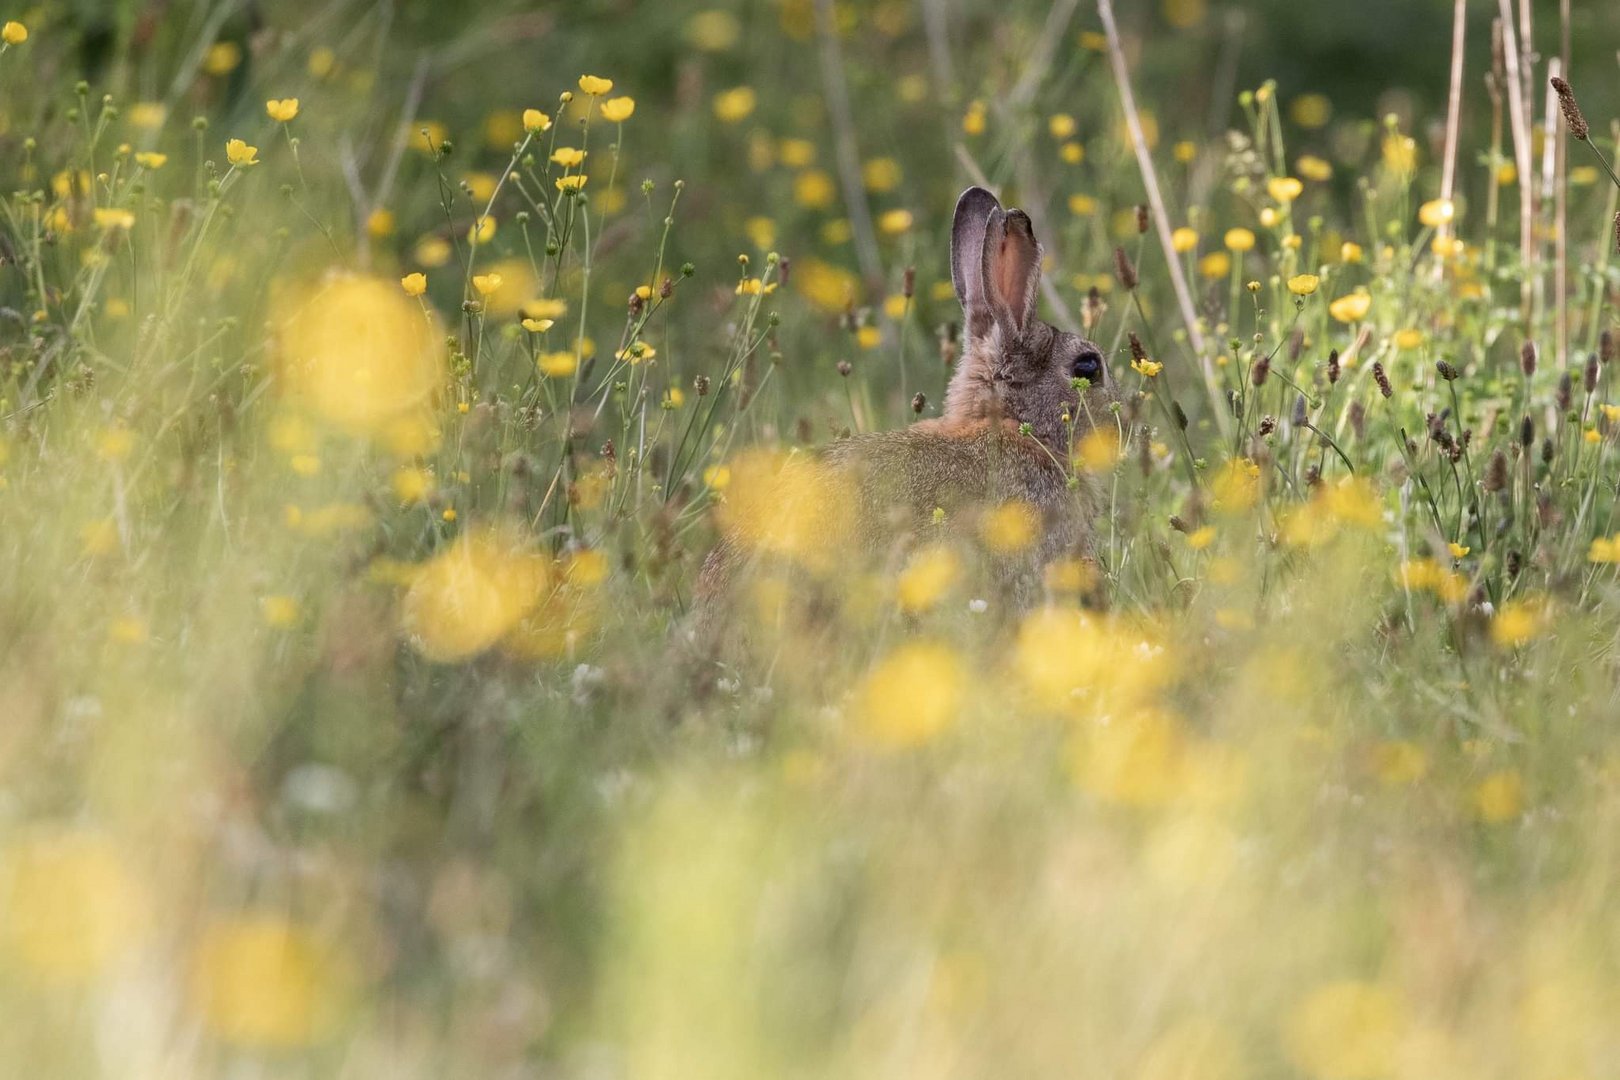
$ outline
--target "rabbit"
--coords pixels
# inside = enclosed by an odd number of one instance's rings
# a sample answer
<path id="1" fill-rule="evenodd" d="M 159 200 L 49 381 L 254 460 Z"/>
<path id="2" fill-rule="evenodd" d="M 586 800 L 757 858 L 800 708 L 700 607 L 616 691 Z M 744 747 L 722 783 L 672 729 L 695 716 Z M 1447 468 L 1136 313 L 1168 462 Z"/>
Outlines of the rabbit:
<path id="1" fill-rule="evenodd" d="M 1032 608 L 1044 598 L 1044 569 L 1059 557 L 1089 558 L 1095 497 L 1091 484 L 1071 468 L 1072 443 L 1099 422 L 1111 423 L 1115 389 L 1098 346 L 1036 317 L 1042 254 L 1027 213 L 1004 209 L 990 191 L 972 186 L 959 197 L 954 216 L 951 245 L 952 282 L 964 316 L 964 348 L 948 385 L 942 415 L 899 430 L 854 435 L 824 448 L 817 458 L 852 510 L 844 535 L 829 526 L 826 540 L 853 546 L 840 555 L 840 564 L 892 554 L 941 525 L 952 535 L 974 535 L 985 512 L 1012 502 L 1025 505 L 1037 521 L 1035 541 L 1012 552 L 992 553 L 988 561 L 996 601 L 1009 616 Z M 748 546 L 728 534 L 707 557 L 699 579 L 700 622 L 712 625 Z"/>

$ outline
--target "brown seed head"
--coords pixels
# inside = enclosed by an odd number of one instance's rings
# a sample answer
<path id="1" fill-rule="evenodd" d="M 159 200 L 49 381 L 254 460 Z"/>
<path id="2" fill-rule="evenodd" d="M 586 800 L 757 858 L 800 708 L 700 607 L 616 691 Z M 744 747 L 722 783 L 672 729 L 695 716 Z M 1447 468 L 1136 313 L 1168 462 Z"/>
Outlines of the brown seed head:
<path id="1" fill-rule="evenodd" d="M 1520 363 L 1523 374 L 1527 377 L 1533 376 L 1537 368 L 1538 354 L 1535 344 L 1530 341 L 1526 341 L 1521 345 L 1520 354 Z"/>
<path id="2" fill-rule="evenodd" d="M 1138 234 L 1147 234 L 1149 227 L 1149 207 L 1143 203 L 1136 206 L 1136 217 Z"/>
<path id="3" fill-rule="evenodd" d="M 1381 362 L 1374 362 L 1372 372 L 1375 380 L 1383 397 L 1387 399 L 1393 397 L 1393 389 L 1387 374 Z"/>
<path id="4" fill-rule="evenodd" d="M 1137 287 L 1139 280 L 1136 269 L 1128 256 L 1122 247 L 1116 247 L 1114 254 L 1116 273 L 1122 285 L 1127 292 L 1132 291 Z"/>
<path id="5" fill-rule="evenodd" d="M 1588 141 L 1590 137 L 1590 129 L 1576 99 L 1571 85 L 1561 77 L 1553 77 L 1550 81 L 1557 96 L 1564 116 L 1572 137 L 1582 141 Z"/>
<path id="6" fill-rule="evenodd" d="M 1330 385 L 1336 384 L 1341 375 L 1340 357 L 1337 348 L 1330 351 L 1327 364 L 1327 375 Z"/>
<path id="7" fill-rule="evenodd" d="M 1130 351 L 1134 361 L 1139 361 L 1146 360 L 1148 355 L 1146 350 L 1136 333 L 1131 332 L 1128 336 Z"/>
<path id="8" fill-rule="evenodd" d="M 1251 371 L 1251 384 L 1257 388 L 1263 386 L 1269 374 L 1270 358 L 1262 355 L 1255 363 Z"/>

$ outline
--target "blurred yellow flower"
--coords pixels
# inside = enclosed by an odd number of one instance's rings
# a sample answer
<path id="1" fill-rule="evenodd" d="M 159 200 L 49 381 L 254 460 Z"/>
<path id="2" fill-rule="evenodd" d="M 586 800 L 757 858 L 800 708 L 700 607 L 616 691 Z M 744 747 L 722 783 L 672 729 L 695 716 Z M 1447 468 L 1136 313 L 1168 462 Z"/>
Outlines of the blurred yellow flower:
<path id="1" fill-rule="evenodd" d="M 1361 320 L 1368 314 L 1371 304 L 1371 298 L 1369 294 L 1359 291 L 1336 299 L 1329 304 L 1329 313 L 1335 320 L 1345 323 L 1351 323 Z"/>
<path id="2" fill-rule="evenodd" d="M 1455 216 L 1455 204 L 1449 199 L 1436 199 L 1425 203 L 1419 208 L 1418 215 L 1421 224 L 1427 227 L 1436 228 L 1451 222 Z"/>
<path id="3" fill-rule="evenodd" d="M 1070 212 L 1077 216 L 1092 216 L 1098 211 L 1098 203 L 1094 197 L 1084 194 L 1072 194 L 1067 201 Z"/>
<path id="4" fill-rule="evenodd" d="M 1174 250 L 1179 253 L 1191 252 L 1197 248 L 1199 240 L 1199 232 L 1189 227 L 1181 227 L 1174 230 L 1172 237 L 1172 245 Z"/>
<path id="5" fill-rule="evenodd" d="M 932 545 L 913 554 L 896 581 L 897 600 L 901 610 L 914 614 L 930 610 L 944 597 L 961 575 L 961 562 L 954 551 L 942 545 Z"/>
<path id="6" fill-rule="evenodd" d="M 202 67 L 205 73 L 216 77 L 228 74 L 241 64 L 242 52 L 240 46 L 235 41 L 219 41 L 210 46 L 204 56 Z"/>
<path id="7" fill-rule="evenodd" d="M 226 145 L 226 156 L 231 166 L 245 168 L 258 164 L 257 149 L 238 138 L 229 139 Z"/>
<path id="8" fill-rule="evenodd" d="M 1287 288 L 1293 295 L 1304 297 L 1314 294 L 1320 286 L 1320 277 L 1310 274 L 1300 274 L 1288 279 Z"/>
<path id="9" fill-rule="evenodd" d="M 93 218 L 96 225 L 102 229 L 111 230 L 127 230 L 133 227 L 136 222 L 134 213 L 126 209 L 116 208 L 98 207 L 93 212 Z"/>
<path id="10" fill-rule="evenodd" d="M 897 235 L 905 233 L 913 226 L 913 215 L 909 210 L 901 209 L 894 209 L 885 212 L 879 216 L 877 224 L 880 231 L 888 235 Z"/>
<path id="11" fill-rule="evenodd" d="M 145 151 L 134 154 L 135 162 L 142 167 L 154 171 L 163 167 L 167 160 L 167 155 L 159 152 Z"/>
<path id="12" fill-rule="evenodd" d="M 1120 460 L 1121 450 L 1117 431 L 1111 427 L 1097 427 L 1080 439 L 1075 454 L 1077 465 L 1086 472 L 1100 473 L 1112 470 Z"/>
<path id="13" fill-rule="evenodd" d="M 431 474 L 422 468 L 406 467 L 396 471 L 391 479 L 391 487 L 397 500 L 402 504 L 409 505 L 423 500 L 431 489 Z"/>
<path id="14" fill-rule="evenodd" d="M 0 28 L 0 41 L 9 46 L 20 45 L 28 40 L 29 32 L 25 25 L 16 21 L 7 21 Z"/>
<path id="15" fill-rule="evenodd" d="M 472 226 L 468 229 L 468 242 L 474 244 L 486 244 L 493 240 L 498 230 L 497 220 L 491 215 L 480 215 Z"/>
<path id="16" fill-rule="evenodd" d="M 695 47 L 706 52 L 723 52 L 733 47 L 740 38 L 741 28 L 735 16 L 729 11 L 716 9 L 698 12 L 689 18 L 684 29 L 685 37 Z"/>
<path id="17" fill-rule="evenodd" d="M 462 661 L 489 649 L 544 600 L 551 577 L 549 562 L 515 536 L 487 530 L 464 533 L 451 545 L 418 568 L 400 606 L 400 626 L 410 644 L 427 659 L 442 663 Z"/>
<path id="18" fill-rule="evenodd" d="M 609 122 L 621 123 L 629 119 L 635 111 L 636 103 L 633 98 L 626 96 L 621 96 L 601 101 L 599 108 L 602 117 Z"/>
<path id="19" fill-rule="evenodd" d="M 994 552 L 1012 553 L 1028 549 L 1036 540 L 1040 524 L 1039 513 L 1028 503 L 1014 501 L 1001 504 L 986 514 L 981 525 L 981 535 L 987 547 Z"/>
<path id="20" fill-rule="evenodd" d="M 371 237 L 381 239 L 391 235 L 395 231 L 396 219 L 393 212 L 385 208 L 378 208 L 371 211 L 368 215 L 365 223 L 366 231 Z"/>
<path id="21" fill-rule="evenodd" d="M 0 864 L 0 945 L 15 966 L 42 979 L 59 984 L 81 984 L 94 978 L 122 953 L 136 944 L 149 915 L 140 882 L 126 863 L 122 845 L 109 836 L 84 828 L 41 827 L 26 831 L 5 847 Z"/>
<path id="22" fill-rule="evenodd" d="M 271 99 L 266 102 L 266 113 L 272 120 L 283 123 L 291 122 L 299 113 L 299 98 L 287 98 L 285 99 Z"/>
<path id="23" fill-rule="evenodd" d="M 1200 275 L 1208 279 L 1216 280 L 1226 277 L 1232 270 L 1232 261 L 1230 255 L 1224 251 L 1217 251 L 1204 256 L 1199 261 L 1198 267 Z"/>
<path id="24" fill-rule="evenodd" d="M 1521 777 L 1515 770 L 1501 770 L 1488 775 L 1473 788 L 1471 795 L 1472 806 L 1475 814 L 1480 820 L 1488 824 L 1501 824 L 1518 818 L 1524 807 L 1524 785 Z"/>
<path id="25" fill-rule="evenodd" d="M 1077 123 L 1072 115 L 1065 113 L 1059 113 L 1051 116 L 1048 121 L 1048 129 L 1052 138 L 1059 141 L 1065 140 L 1073 137 L 1078 128 Z"/>
<path id="26" fill-rule="evenodd" d="M 300 608 L 295 598 L 284 595 L 271 595 L 260 598 L 260 613 L 265 623 L 274 628 L 287 628 L 296 624 L 300 614 Z"/>
<path id="27" fill-rule="evenodd" d="M 755 91 L 750 86 L 739 86 L 721 92 L 715 95 L 712 102 L 713 114 L 724 123 L 736 123 L 748 117 L 756 108 L 757 98 Z"/>
<path id="28" fill-rule="evenodd" d="M 1295 177 L 1273 177 L 1267 181 L 1267 190 L 1273 200 L 1285 204 L 1291 203 L 1299 197 L 1303 190 L 1303 183 Z"/>
<path id="29" fill-rule="evenodd" d="M 445 363 L 438 333 L 400 291 L 408 288 L 409 275 L 397 287 L 380 279 L 353 276 L 334 278 L 310 290 L 292 290 L 278 303 L 279 345 L 276 357 L 278 390 L 290 400 L 353 434 L 384 436 L 396 423 L 427 407 L 441 385 Z"/>
<path id="30" fill-rule="evenodd" d="M 969 105 L 964 114 L 961 124 L 964 134 L 974 136 L 982 134 L 985 130 L 987 111 L 985 103 L 975 99 Z"/>
<path id="31" fill-rule="evenodd" d="M 1324 182 L 1330 180 L 1333 174 L 1333 167 L 1327 160 L 1313 155 L 1304 155 L 1295 162 L 1297 171 L 1306 179 L 1318 182 Z"/>
<path id="32" fill-rule="evenodd" d="M 1597 537 L 1592 540 L 1587 555 L 1588 561 L 1595 563 L 1604 563 L 1611 564 L 1620 563 L 1620 533 L 1610 537 Z"/>
<path id="33" fill-rule="evenodd" d="M 1246 252 L 1254 248 L 1256 242 L 1256 238 L 1253 232 L 1244 228 L 1234 228 L 1227 231 L 1224 237 L 1225 246 L 1230 250 L 1236 252 Z"/>
<path id="34" fill-rule="evenodd" d="M 1333 108 L 1330 99 L 1320 93 L 1308 93 L 1293 99 L 1290 105 L 1290 117 L 1298 126 L 1309 129 L 1318 129 L 1326 126 L 1332 116 Z"/>
<path id="35" fill-rule="evenodd" d="M 1490 623 L 1490 631 L 1493 642 L 1503 648 L 1514 648 L 1524 645 L 1538 634 L 1544 627 L 1545 613 L 1542 603 L 1532 600 L 1514 600 L 1503 604 L 1495 613 Z"/>
<path id="36" fill-rule="evenodd" d="M 613 88 L 614 84 L 612 80 L 592 75 L 582 75 L 578 80 L 578 87 L 584 93 L 591 96 L 602 96 L 608 94 Z"/>
<path id="37" fill-rule="evenodd" d="M 880 157 L 866 161 L 862 167 L 862 184 L 867 190 L 880 194 L 892 191 L 900 184 L 902 177 L 901 167 L 895 159 L 888 157 Z"/>
<path id="38" fill-rule="evenodd" d="M 559 298 L 536 298 L 523 303 L 521 310 L 524 317 L 535 319 L 557 319 L 562 317 L 566 314 L 568 309 L 566 300 Z"/>
<path id="39" fill-rule="evenodd" d="M 542 333 L 550 329 L 554 324 L 554 320 L 550 319 L 538 319 L 525 317 L 520 321 L 524 329 L 532 333 Z"/>
<path id="40" fill-rule="evenodd" d="M 472 279 L 472 284 L 475 290 L 482 296 L 488 296 L 501 288 L 503 281 L 502 276 L 496 272 L 482 275 L 475 275 Z"/>
<path id="41" fill-rule="evenodd" d="M 1364 257 L 1362 246 L 1353 242 L 1346 241 L 1341 245 L 1340 254 L 1341 261 L 1347 264 L 1358 264 L 1362 262 Z"/>
<path id="42" fill-rule="evenodd" d="M 911 642 L 898 647 L 875 666 L 858 688 L 853 711 L 857 734 L 880 749 L 903 750 L 926 744 L 944 732 L 955 718 L 964 687 L 964 658 L 945 645 L 928 642 Z"/>
<path id="43" fill-rule="evenodd" d="M 1294 1006 L 1283 1023 L 1282 1038 L 1289 1061 L 1314 1080 L 1375 1080 L 1392 1074 L 1403 1030 L 1401 1005 L 1392 991 L 1378 984 L 1353 979 L 1319 985 Z"/>
<path id="44" fill-rule="evenodd" d="M 192 958 L 189 997 L 211 1032 L 226 1042 L 242 1046 L 269 1049 L 307 1046 L 336 1026 L 352 980 L 350 965 L 333 949 L 307 930 L 278 915 L 252 914 L 217 920 L 202 929 Z"/>
<path id="45" fill-rule="evenodd" d="M 541 354 L 536 361 L 540 373 L 548 377 L 560 378 L 572 376 L 578 368 L 578 358 L 575 353 L 566 351 L 554 351 Z"/>

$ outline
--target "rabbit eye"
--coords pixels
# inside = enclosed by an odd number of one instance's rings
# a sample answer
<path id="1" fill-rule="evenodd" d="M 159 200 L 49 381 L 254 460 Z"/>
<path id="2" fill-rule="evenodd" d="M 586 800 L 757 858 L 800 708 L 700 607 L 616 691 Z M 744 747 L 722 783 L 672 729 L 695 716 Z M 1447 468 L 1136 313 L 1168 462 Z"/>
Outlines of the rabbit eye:
<path id="1" fill-rule="evenodd" d="M 1081 352 L 1070 364 L 1070 373 L 1072 378 L 1084 378 L 1094 383 L 1098 382 L 1102 371 L 1102 358 L 1100 353 L 1094 350 L 1089 349 Z"/>

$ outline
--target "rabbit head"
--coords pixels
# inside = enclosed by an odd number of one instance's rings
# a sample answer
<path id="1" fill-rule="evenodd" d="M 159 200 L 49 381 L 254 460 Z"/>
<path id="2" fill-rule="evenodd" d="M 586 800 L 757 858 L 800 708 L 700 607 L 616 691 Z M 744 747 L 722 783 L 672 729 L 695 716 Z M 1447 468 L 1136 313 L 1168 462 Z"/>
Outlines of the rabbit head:
<path id="1" fill-rule="evenodd" d="M 964 313 L 964 348 L 946 393 L 945 417 L 956 421 L 1006 420 L 1029 425 L 1033 435 L 1055 451 L 1066 455 L 1071 434 L 1090 428 L 1089 416 L 1111 399 L 1112 389 L 1101 350 L 1088 340 L 1050 325 L 1036 316 L 1042 256 L 1029 216 L 1019 209 L 1004 210 L 992 193 L 974 186 L 960 196 L 954 216 L 951 246 L 952 283 Z M 1087 408 L 1082 408 L 1076 379 L 1089 383 Z"/>

